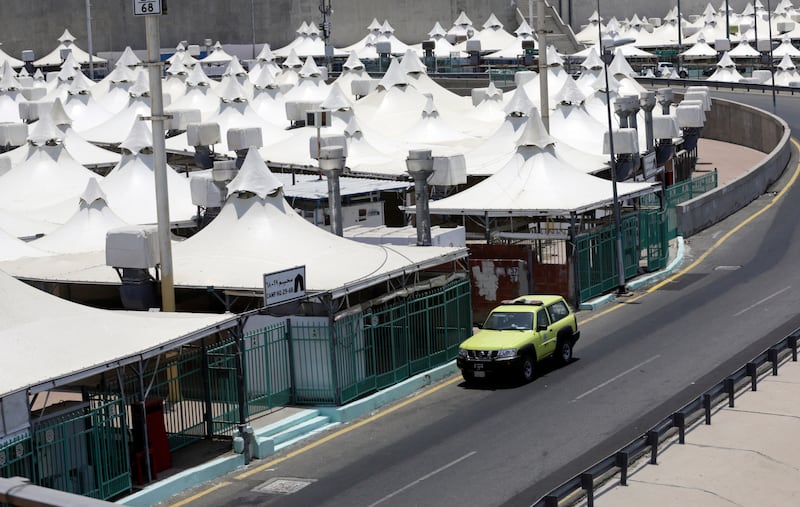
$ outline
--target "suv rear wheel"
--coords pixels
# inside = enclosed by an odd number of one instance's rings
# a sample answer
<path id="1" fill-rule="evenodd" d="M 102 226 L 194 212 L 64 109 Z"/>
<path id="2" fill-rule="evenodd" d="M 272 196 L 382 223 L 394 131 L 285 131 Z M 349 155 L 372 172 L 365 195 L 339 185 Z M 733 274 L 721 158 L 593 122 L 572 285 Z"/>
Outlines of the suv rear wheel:
<path id="1" fill-rule="evenodd" d="M 571 362 L 573 354 L 572 340 L 568 338 L 561 338 L 558 343 L 556 353 L 556 358 L 560 366 L 561 365 L 565 365 Z"/>

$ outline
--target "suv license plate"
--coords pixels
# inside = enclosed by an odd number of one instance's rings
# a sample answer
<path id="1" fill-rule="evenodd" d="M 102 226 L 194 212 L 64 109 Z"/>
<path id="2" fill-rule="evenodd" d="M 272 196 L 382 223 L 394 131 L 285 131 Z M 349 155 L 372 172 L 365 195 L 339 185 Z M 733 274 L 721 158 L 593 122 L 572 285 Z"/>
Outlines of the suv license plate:
<path id="1" fill-rule="evenodd" d="M 474 371 L 473 373 L 475 378 L 481 378 L 485 377 L 485 371 Z"/>

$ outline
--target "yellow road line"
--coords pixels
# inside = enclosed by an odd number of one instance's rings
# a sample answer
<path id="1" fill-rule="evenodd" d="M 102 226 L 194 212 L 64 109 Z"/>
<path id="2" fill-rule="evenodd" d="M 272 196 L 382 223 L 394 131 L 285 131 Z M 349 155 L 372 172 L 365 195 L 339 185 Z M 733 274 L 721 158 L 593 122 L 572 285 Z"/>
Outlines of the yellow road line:
<path id="1" fill-rule="evenodd" d="M 231 484 L 231 482 L 221 482 L 209 488 L 194 495 L 177 502 L 171 505 L 171 507 L 180 507 L 188 504 L 202 497 L 215 491 Z"/>
<path id="2" fill-rule="evenodd" d="M 796 182 L 800 174 L 800 163 L 798 163 L 790 180 L 772 199 L 766 206 L 734 227 L 720 238 L 708 249 L 693 262 L 675 274 L 654 285 L 641 294 L 627 299 L 628 302 L 634 302 L 676 280 L 694 269 L 719 247 L 742 228 L 749 223 L 774 206 L 788 191 Z M 619 309 L 623 305 L 615 305 L 590 317 L 581 320 L 582 324 L 599 318 Z M 800 144 L 795 138 L 791 138 L 791 142 L 794 144 L 796 149 L 800 152 Z"/>
<path id="3" fill-rule="evenodd" d="M 270 461 L 236 476 L 235 479 L 240 480 L 244 479 L 287 460 L 304 453 L 319 446 L 392 413 L 410 404 L 436 392 L 461 380 L 459 375 L 432 388 L 389 408 L 352 425 L 330 434 L 304 447 L 291 452 L 284 456 Z"/>

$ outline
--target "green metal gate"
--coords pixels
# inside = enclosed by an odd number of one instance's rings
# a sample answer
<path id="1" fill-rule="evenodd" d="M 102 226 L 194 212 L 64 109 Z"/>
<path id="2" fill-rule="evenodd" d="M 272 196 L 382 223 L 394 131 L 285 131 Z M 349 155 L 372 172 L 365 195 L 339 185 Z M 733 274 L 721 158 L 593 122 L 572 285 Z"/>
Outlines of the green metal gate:
<path id="1" fill-rule="evenodd" d="M 246 414 L 248 418 L 278 406 L 285 405 L 291 401 L 291 383 L 289 346 L 286 323 L 280 322 L 264 328 L 244 335 L 243 377 L 245 381 Z M 231 435 L 239 423 L 239 400 L 237 366 L 238 342 L 233 338 L 212 346 L 206 351 L 209 390 L 211 394 L 212 431 L 213 435 Z"/>
<path id="2" fill-rule="evenodd" d="M 71 493 L 103 499 L 111 498 L 131 489 L 130 463 L 128 445 L 128 431 L 125 418 L 125 404 L 121 398 L 92 406 L 87 403 L 78 409 L 56 415 L 43 420 L 35 421 L 30 441 L 31 449 L 29 456 L 31 465 L 26 476 L 38 485 Z M 17 443 L 25 445 L 24 440 Z"/>
<path id="3" fill-rule="evenodd" d="M 603 294 L 618 286 L 618 278 L 616 246 L 616 227 L 612 224 L 578 236 L 577 241 L 577 257 L 579 278 L 580 302 L 591 298 Z M 622 240 L 624 274 L 626 279 L 633 276 L 637 273 L 640 259 L 639 238 L 639 217 L 635 215 L 629 215 L 622 218 L 620 228 Z"/>
<path id="4" fill-rule="evenodd" d="M 662 209 L 648 209 L 640 211 L 640 240 L 642 249 L 646 251 L 646 270 L 649 272 L 657 271 L 666 267 L 669 255 L 669 240 L 667 234 L 667 211 Z"/>

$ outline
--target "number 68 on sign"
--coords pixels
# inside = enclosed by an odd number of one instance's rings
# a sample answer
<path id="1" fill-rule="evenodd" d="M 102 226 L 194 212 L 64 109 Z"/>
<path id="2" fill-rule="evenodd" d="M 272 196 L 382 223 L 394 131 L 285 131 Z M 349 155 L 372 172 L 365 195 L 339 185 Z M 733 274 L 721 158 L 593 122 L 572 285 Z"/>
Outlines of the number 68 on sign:
<path id="1" fill-rule="evenodd" d="M 162 15 L 162 0 L 134 0 L 134 15 L 140 16 L 157 15 Z"/>

